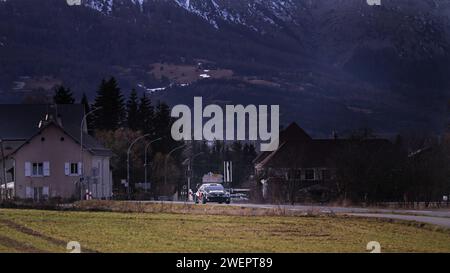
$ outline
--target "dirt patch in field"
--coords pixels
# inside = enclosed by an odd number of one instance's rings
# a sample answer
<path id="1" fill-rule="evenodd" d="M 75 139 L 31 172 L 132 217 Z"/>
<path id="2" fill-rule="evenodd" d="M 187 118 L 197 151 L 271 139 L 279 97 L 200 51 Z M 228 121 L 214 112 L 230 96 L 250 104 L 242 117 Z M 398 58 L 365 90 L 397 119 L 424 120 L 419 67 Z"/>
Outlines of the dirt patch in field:
<path id="1" fill-rule="evenodd" d="M 43 253 L 45 252 L 32 246 L 9 238 L 2 235 L 0 235 L 0 245 L 7 247 L 5 248 L 14 249 L 18 251 L 18 252 L 37 253 Z"/>
<path id="2" fill-rule="evenodd" d="M 24 234 L 39 238 L 44 240 L 55 245 L 58 245 L 64 248 L 66 247 L 68 242 L 66 241 L 51 237 L 24 226 L 14 222 L 10 220 L 0 219 L 0 223 L 3 224 L 8 227 Z M 88 249 L 84 249 L 84 251 L 90 253 L 94 253 L 98 251 Z M 11 241 L 15 241 L 6 237 L 5 238 Z M 0 243 L 2 242 L 0 237 Z M 21 242 L 16 242 L 19 243 Z"/>

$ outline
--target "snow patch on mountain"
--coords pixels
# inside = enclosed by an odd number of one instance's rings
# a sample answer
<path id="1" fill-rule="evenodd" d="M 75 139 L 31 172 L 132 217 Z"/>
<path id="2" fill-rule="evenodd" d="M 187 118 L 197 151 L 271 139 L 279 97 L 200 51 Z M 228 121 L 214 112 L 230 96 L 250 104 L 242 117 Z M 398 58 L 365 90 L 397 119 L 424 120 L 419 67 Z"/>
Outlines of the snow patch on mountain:
<path id="1" fill-rule="evenodd" d="M 204 19 L 216 28 L 219 28 L 220 21 L 224 21 L 230 23 L 242 25 L 254 30 L 258 29 L 258 22 L 263 22 L 272 25 L 277 25 L 276 20 L 284 22 L 288 21 L 292 22 L 294 17 L 292 14 L 296 9 L 298 4 L 291 0 L 284 1 L 274 0 L 251 0 L 239 2 L 230 2 L 226 0 L 174 0 L 178 5 L 180 7 Z"/>
<path id="2" fill-rule="evenodd" d="M 114 7 L 115 2 L 119 1 L 117 0 L 82 0 L 82 5 L 87 6 L 85 7 L 91 8 L 98 11 L 106 14 L 110 14 L 112 11 Z M 142 12 L 142 8 L 145 1 L 147 0 L 126 0 L 124 1 L 129 1 L 130 3 L 139 7 Z"/>
<path id="3" fill-rule="evenodd" d="M 115 0 L 84 0 L 83 2 L 82 0 L 82 5 L 91 8 L 100 12 L 108 14 L 111 13 L 113 7 L 114 1 Z"/>
<path id="4" fill-rule="evenodd" d="M 245 1 L 213 0 L 164 0 L 173 3 L 177 6 L 201 18 L 218 30 L 221 22 L 243 25 L 251 29 L 256 30 L 260 27 L 260 23 L 263 23 L 274 26 L 278 26 L 278 22 L 295 22 L 295 12 L 298 8 L 300 4 L 292 0 L 249 0 Z M 111 14 L 115 2 L 117 3 L 119 0 L 82 0 L 82 4 L 85 6 L 106 14 Z M 122 4 L 127 1 L 131 4 L 139 6 L 142 12 L 145 4 L 150 3 L 157 0 L 120 0 Z"/>

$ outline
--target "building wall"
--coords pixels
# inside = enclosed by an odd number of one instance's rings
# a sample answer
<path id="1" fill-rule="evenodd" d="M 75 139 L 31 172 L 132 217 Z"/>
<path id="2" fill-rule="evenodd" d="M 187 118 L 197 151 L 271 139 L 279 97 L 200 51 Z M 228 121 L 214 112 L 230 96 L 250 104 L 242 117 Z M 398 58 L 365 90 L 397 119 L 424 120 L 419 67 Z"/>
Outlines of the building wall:
<path id="1" fill-rule="evenodd" d="M 13 155 L 15 162 L 15 196 L 21 198 L 29 198 L 29 192 L 27 195 L 27 188 L 48 188 L 48 197 L 77 198 L 81 197 L 76 185 L 80 178 L 81 173 L 72 175 L 66 175 L 67 163 L 78 163 L 81 161 L 80 154 L 80 145 L 67 135 L 59 128 L 53 125 L 46 128 L 38 135 L 32 139 Z M 34 163 L 43 162 L 49 162 L 49 176 L 26 176 L 26 162 Z M 108 169 L 107 173 L 104 171 L 100 173 L 103 182 L 108 181 L 107 192 L 104 197 L 110 197 L 110 188 L 109 157 L 95 157 L 103 160 L 102 169 Z M 85 175 L 91 174 L 94 158 L 89 151 L 84 151 L 82 168 L 84 168 Z"/>

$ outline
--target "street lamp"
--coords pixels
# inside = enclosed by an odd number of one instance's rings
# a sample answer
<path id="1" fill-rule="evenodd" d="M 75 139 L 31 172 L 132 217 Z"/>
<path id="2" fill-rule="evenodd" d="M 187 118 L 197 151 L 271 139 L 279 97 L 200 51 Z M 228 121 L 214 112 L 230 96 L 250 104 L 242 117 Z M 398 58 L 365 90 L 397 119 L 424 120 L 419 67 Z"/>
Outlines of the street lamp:
<path id="1" fill-rule="evenodd" d="M 2 179 L 4 183 L 5 190 L 4 194 L 5 198 L 5 201 L 8 197 L 8 190 L 6 174 L 6 168 L 5 159 L 6 161 L 4 150 L 3 144 L 4 142 L 1 138 L 0 141 L 2 156 L 2 173 L 3 179 Z"/>
<path id="2" fill-rule="evenodd" d="M 81 152 L 80 156 L 81 160 L 81 176 L 83 183 L 84 181 L 84 170 L 85 168 L 84 163 L 84 159 L 83 148 L 84 150 L 83 141 L 83 133 L 84 125 L 86 121 L 88 116 L 101 109 L 102 109 L 102 107 L 98 107 L 94 109 L 93 109 L 84 115 L 81 122 L 80 131 L 80 140 Z M 90 191 L 90 185 L 88 185 L 88 191 Z"/>
<path id="3" fill-rule="evenodd" d="M 145 188 L 145 192 L 147 192 L 147 161 L 148 155 L 147 157 L 148 151 L 148 149 L 152 143 L 162 140 L 162 136 L 161 138 L 156 139 L 148 143 L 145 148 L 145 154 L 144 167 L 145 175 L 144 180 Z"/>
<path id="4" fill-rule="evenodd" d="M 128 185 L 127 190 L 128 199 L 129 201 L 131 197 L 130 194 L 130 156 L 131 150 L 134 144 L 136 143 L 140 140 L 151 135 L 152 134 L 146 134 L 136 138 L 130 145 L 127 151 L 127 187 Z"/>
<path id="5" fill-rule="evenodd" d="M 193 172 L 193 162 L 196 157 L 201 155 L 205 152 L 199 152 L 188 159 L 188 179 L 187 192 L 186 199 L 188 199 L 190 188 L 191 190 L 191 178 L 193 178 L 194 177 Z"/>
<path id="6" fill-rule="evenodd" d="M 180 149 L 185 147 L 187 145 L 185 144 L 182 145 L 177 147 L 170 151 L 166 156 L 165 160 L 164 177 L 164 185 L 168 184 L 167 183 L 167 161 L 170 155 L 174 152 Z"/>

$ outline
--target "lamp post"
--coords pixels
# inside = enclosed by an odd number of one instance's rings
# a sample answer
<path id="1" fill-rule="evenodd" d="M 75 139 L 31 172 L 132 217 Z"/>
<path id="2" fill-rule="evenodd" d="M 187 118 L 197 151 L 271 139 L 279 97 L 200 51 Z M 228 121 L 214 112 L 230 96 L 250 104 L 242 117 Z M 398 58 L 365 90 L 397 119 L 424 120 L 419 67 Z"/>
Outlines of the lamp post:
<path id="1" fill-rule="evenodd" d="M 146 134 L 136 138 L 130 145 L 127 151 L 127 189 L 128 200 L 132 199 L 131 198 L 130 187 L 130 156 L 131 150 L 135 143 L 136 143 L 140 140 L 151 135 L 152 134 Z"/>
<path id="2" fill-rule="evenodd" d="M 177 147 L 170 151 L 166 156 L 165 160 L 164 175 L 164 185 L 168 184 L 167 183 L 167 161 L 170 155 L 174 152 L 180 149 L 185 147 L 187 145 L 185 144 L 182 145 Z"/>
<path id="3" fill-rule="evenodd" d="M 81 161 L 80 159 L 81 165 L 81 181 L 85 182 L 84 181 L 84 168 L 85 170 L 84 163 L 84 159 L 83 148 L 84 150 L 83 141 L 83 133 L 84 125 L 86 121 L 88 116 L 101 109 L 102 109 L 102 107 L 98 107 L 94 109 L 93 109 L 84 115 L 81 122 L 80 131 L 80 141 L 81 151 L 80 155 Z M 88 191 L 90 191 L 90 185 L 88 185 Z"/>
<path id="4" fill-rule="evenodd" d="M 145 150 L 144 170 L 145 172 L 144 176 L 145 192 L 147 193 L 147 169 L 148 163 L 147 164 L 148 155 L 147 157 L 148 151 L 148 147 L 149 149 L 150 145 L 157 141 L 163 140 L 162 139 L 162 137 L 154 140 L 153 140 L 146 145 Z"/>
<path id="5" fill-rule="evenodd" d="M 200 152 L 194 155 L 189 159 L 188 168 L 188 178 L 187 193 L 186 197 L 187 201 L 189 197 L 189 192 L 191 188 L 191 177 L 192 179 L 194 177 L 193 172 L 193 162 L 196 157 L 202 155 L 203 153 L 204 152 Z"/>
<path id="6" fill-rule="evenodd" d="M 6 169 L 4 149 L 3 144 L 4 142 L 1 138 L 0 141 L 2 156 L 2 174 L 3 178 L 2 178 L 4 185 L 4 199 L 6 200 L 8 197 L 8 190 L 6 174 Z M 1 195 L 0 197 L 1 199 Z"/>

